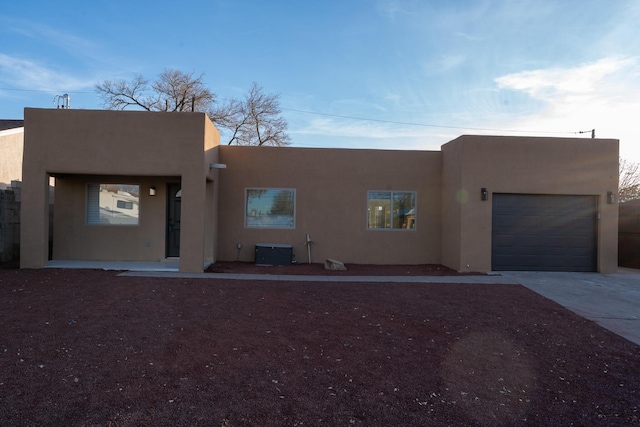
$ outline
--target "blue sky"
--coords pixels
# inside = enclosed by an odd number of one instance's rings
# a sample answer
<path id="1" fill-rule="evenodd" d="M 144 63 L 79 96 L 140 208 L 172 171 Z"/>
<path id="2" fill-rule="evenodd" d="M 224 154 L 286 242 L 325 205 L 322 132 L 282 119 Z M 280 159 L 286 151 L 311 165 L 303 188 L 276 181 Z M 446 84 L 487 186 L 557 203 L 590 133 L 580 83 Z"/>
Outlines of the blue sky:
<path id="1" fill-rule="evenodd" d="M 396 0 L 250 1 L 246 0 L 134 1 L 4 1 L 0 9 L 0 119 L 23 118 L 23 107 L 54 108 L 54 95 L 70 94 L 72 108 L 100 109 L 103 105 L 94 90 L 95 83 L 109 79 L 130 79 L 138 72 L 151 79 L 167 67 L 200 74 L 219 98 L 241 97 L 255 80 L 267 93 L 279 93 L 293 146 L 438 150 L 442 144 L 462 134 L 486 134 L 590 137 L 574 133 L 595 128 L 597 137 L 621 139 L 621 156 L 640 162 L 640 44 L 640 1 L 619 0 L 541 0 L 487 1 Z"/>

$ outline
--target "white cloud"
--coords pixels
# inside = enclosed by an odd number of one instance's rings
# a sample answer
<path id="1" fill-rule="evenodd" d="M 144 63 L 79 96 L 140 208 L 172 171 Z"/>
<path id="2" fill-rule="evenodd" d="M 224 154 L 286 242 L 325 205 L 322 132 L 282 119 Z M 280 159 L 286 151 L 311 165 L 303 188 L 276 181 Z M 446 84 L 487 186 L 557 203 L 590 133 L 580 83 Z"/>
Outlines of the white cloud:
<path id="1" fill-rule="evenodd" d="M 504 88 L 523 91 L 536 98 L 540 99 L 555 94 L 561 95 L 578 94 L 586 94 L 598 90 L 598 83 L 610 75 L 638 63 L 634 58 L 604 58 L 595 62 L 571 68 L 562 68 L 542 69 L 511 74 L 497 78 L 496 82 L 500 88 Z"/>
<path id="2" fill-rule="evenodd" d="M 21 58 L 0 53 L 0 82 L 8 86 L 32 90 L 55 91 L 63 90 L 69 91 L 89 88 L 93 86 L 96 80 L 79 79 L 49 68 L 37 62 Z"/>
<path id="3" fill-rule="evenodd" d="M 543 107 L 535 113 L 518 119 L 507 125 L 511 128 L 535 131 L 575 131 L 596 129 L 596 137 L 620 139 L 620 147 L 621 155 L 640 162 L 640 128 L 636 125 L 640 104 L 640 60 L 636 57 L 607 57 L 597 61 L 570 68 L 554 68 L 525 71 L 500 77 L 496 81 L 499 88 L 523 92 L 542 103 Z"/>

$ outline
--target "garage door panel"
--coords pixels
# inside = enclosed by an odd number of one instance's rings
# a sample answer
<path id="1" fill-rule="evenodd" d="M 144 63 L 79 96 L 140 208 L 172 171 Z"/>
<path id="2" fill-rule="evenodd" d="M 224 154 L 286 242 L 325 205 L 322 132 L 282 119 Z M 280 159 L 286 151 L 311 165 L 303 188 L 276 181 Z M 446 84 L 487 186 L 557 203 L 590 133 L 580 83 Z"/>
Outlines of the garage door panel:
<path id="1" fill-rule="evenodd" d="M 499 223 L 501 224 L 501 228 L 509 229 L 510 228 L 518 226 L 520 222 L 518 218 L 516 218 L 511 215 L 501 215 L 499 219 Z"/>
<path id="2" fill-rule="evenodd" d="M 497 237 L 494 243 L 496 247 L 505 248 L 512 248 L 516 247 L 517 243 L 517 238 L 513 236 L 501 236 Z"/>
<path id="3" fill-rule="evenodd" d="M 547 265 L 551 268 L 555 269 L 562 268 L 566 262 L 562 257 L 557 256 L 546 256 L 543 261 Z"/>
<path id="4" fill-rule="evenodd" d="M 500 194 L 494 194 L 492 198 L 493 202 L 492 239 L 492 270 L 570 271 L 596 271 L 597 257 L 597 196 Z"/>
<path id="5" fill-rule="evenodd" d="M 547 238 L 547 245 L 550 249 L 557 248 L 564 248 L 565 244 L 565 241 L 564 236 L 555 233 Z"/>
<path id="6" fill-rule="evenodd" d="M 524 255 L 520 257 L 520 261 L 525 268 L 532 268 L 539 264 L 541 258 L 537 255 Z"/>
<path id="7" fill-rule="evenodd" d="M 566 228 L 564 227 L 553 224 L 552 224 L 548 226 L 549 236 L 553 237 L 557 237 L 561 238 L 565 236 L 566 234 Z"/>
<path id="8" fill-rule="evenodd" d="M 592 249 L 591 246 L 592 242 L 590 238 L 582 236 L 569 236 L 566 240 L 567 245 L 572 247 L 577 249 L 575 250 L 583 249 L 588 251 Z"/>
<path id="9" fill-rule="evenodd" d="M 500 256 L 496 256 L 495 258 L 495 262 L 499 265 L 511 265 L 515 262 L 513 262 L 513 257 L 511 256 L 506 255 L 502 255 Z"/>

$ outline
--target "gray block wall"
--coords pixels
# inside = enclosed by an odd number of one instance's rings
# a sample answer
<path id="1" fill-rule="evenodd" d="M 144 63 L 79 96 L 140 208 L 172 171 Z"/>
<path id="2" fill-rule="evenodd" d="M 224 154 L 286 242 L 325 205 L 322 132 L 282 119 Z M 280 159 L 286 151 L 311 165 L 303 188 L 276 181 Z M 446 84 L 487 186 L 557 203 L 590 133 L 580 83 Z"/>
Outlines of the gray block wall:
<path id="1" fill-rule="evenodd" d="M 11 187 L 4 190 L 0 190 L 0 262 L 7 262 L 19 259 L 20 225 L 20 182 L 13 181 Z"/>
<path id="2" fill-rule="evenodd" d="M 20 222 L 21 200 L 21 181 L 12 181 L 11 186 L 0 191 L 0 263 L 15 262 L 19 261 L 20 253 Z M 50 226 L 49 239 L 50 253 L 53 240 L 53 209 L 54 187 L 50 187 Z"/>

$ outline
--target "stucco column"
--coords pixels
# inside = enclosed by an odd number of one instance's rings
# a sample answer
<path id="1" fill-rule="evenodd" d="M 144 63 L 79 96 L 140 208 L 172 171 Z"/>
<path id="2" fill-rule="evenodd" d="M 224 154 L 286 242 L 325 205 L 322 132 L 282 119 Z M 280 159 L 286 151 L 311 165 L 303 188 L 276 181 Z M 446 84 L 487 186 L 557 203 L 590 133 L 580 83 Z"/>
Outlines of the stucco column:
<path id="1" fill-rule="evenodd" d="M 202 173 L 196 173 L 201 171 L 197 170 L 188 172 L 183 175 L 181 183 L 182 195 L 180 249 L 180 272 L 202 272 L 204 264 L 205 214 L 206 210 L 205 206 L 206 198 L 206 185 L 205 178 Z"/>
<path id="2" fill-rule="evenodd" d="M 49 177 L 43 170 L 32 171 L 25 167 L 23 174 L 23 178 L 21 198 L 20 253 L 20 268 L 42 268 L 48 263 L 49 231 Z"/>

